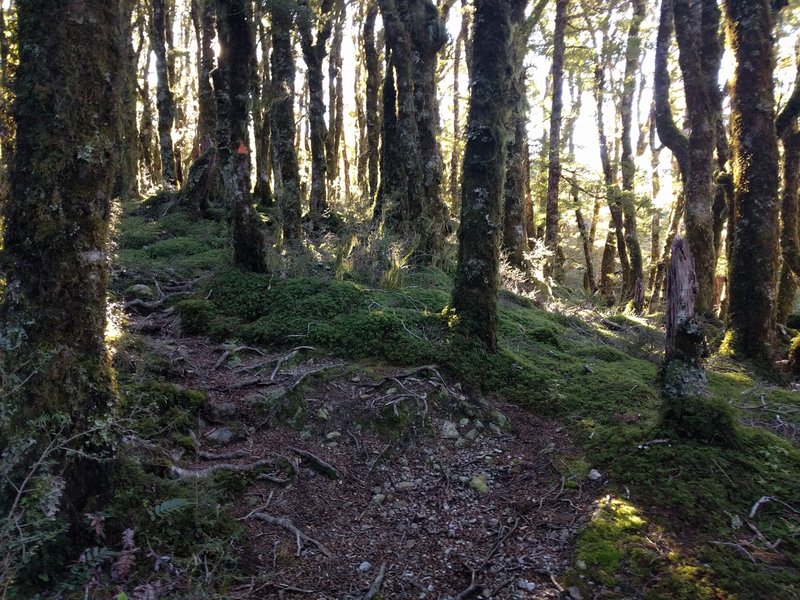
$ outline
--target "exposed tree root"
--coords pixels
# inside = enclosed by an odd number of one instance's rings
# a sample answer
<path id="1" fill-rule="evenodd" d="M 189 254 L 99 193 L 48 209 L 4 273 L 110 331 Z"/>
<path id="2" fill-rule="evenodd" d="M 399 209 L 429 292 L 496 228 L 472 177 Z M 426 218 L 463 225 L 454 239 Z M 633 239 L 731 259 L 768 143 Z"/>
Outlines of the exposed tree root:
<path id="1" fill-rule="evenodd" d="M 251 517 L 285 529 L 294 534 L 297 539 L 315 545 L 327 558 L 333 558 L 331 552 L 327 549 L 325 545 L 304 533 L 294 525 L 291 521 L 286 518 L 280 517 L 275 517 L 266 513 L 260 512 L 255 512 Z"/>

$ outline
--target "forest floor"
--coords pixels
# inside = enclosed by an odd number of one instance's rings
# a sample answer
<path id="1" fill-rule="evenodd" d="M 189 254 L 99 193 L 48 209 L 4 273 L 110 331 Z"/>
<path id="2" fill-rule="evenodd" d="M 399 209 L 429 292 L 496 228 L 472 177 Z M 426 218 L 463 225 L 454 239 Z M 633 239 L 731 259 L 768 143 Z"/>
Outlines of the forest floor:
<path id="1" fill-rule="evenodd" d="M 120 572 L 118 554 L 97 566 L 89 584 L 78 586 L 100 598 L 202 598 L 794 598 L 800 598 L 800 395 L 788 383 L 757 376 L 755 368 L 715 354 L 709 361 L 710 405 L 697 410 L 699 420 L 723 404 L 740 420 L 739 437 L 731 446 L 708 440 L 680 440 L 660 426 L 657 375 L 662 335 L 659 314 L 645 318 L 599 309 L 580 297 L 551 298 L 546 310 L 532 298 L 502 292 L 499 356 L 451 341 L 446 307 L 450 278 L 436 268 L 405 274 L 389 288 L 358 279 L 358 256 L 341 257 L 327 238 L 299 272 L 264 276 L 239 273 L 228 265 L 225 225 L 133 203 L 119 221 L 115 276 L 114 360 L 123 400 L 119 420 L 125 440 L 116 496 L 107 510 L 107 546 L 126 529 L 134 530 L 133 562 Z M 712 344 L 720 330 L 709 323 Z"/>

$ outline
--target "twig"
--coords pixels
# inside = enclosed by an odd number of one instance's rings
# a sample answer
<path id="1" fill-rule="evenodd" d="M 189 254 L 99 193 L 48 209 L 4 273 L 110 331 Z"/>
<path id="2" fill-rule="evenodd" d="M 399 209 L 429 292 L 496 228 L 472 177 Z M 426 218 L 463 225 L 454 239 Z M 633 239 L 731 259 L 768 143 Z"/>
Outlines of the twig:
<path id="1" fill-rule="evenodd" d="M 364 597 L 364 600 L 371 600 L 376 597 L 379 593 L 384 581 L 385 575 L 386 567 L 385 563 L 381 565 L 378 575 L 370 587 L 368 591 Z"/>
<path id="2" fill-rule="evenodd" d="M 339 368 L 343 365 L 337 364 L 335 365 L 331 365 L 325 366 L 309 371 L 302 375 L 289 387 L 288 391 L 292 391 L 296 389 L 304 380 L 311 376 L 316 374 L 330 369 Z"/>
<path id="3" fill-rule="evenodd" d="M 341 478 L 341 477 L 337 469 L 319 457 L 310 452 L 293 447 L 288 448 L 309 462 L 315 470 L 332 479 L 337 480 Z"/>
<path id="4" fill-rule="evenodd" d="M 275 517 L 266 513 L 260 512 L 252 514 L 252 517 L 273 525 L 283 528 L 292 533 L 300 540 L 314 544 L 327 558 L 334 558 L 325 545 L 304 533 L 299 529 L 288 519 L 281 517 Z"/>
<path id="5" fill-rule="evenodd" d="M 757 564 L 756 560 L 741 544 L 732 542 L 712 541 L 711 543 L 716 545 L 720 545 L 731 546 L 736 548 L 750 559 L 753 564 Z"/>
<path id="6" fill-rule="evenodd" d="M 464 600 L 475 594 L 479 590 L 479 585 L 475 582 L 476 571 L 472 569 L 471 576 L 471 581 L 469 586 L 461 592 L 454 597 L 453 600 Z"/>

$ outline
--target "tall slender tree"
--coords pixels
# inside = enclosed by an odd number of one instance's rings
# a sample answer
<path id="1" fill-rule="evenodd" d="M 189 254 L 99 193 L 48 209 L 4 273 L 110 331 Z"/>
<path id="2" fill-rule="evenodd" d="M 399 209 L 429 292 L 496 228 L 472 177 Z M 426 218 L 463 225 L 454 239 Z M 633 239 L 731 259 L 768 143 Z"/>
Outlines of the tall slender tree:
<path id="1" fill-rule="evenodd" d="M 177 182 L 176 170 L 172 136 L 172 131 L 175 118 L 175 105 L 170 83 L 167 55 L 166 38 L 166 29 L 165 0 L 152 0 L 151 27 L 151 44 L 156 60 L 157 90 L 158 130 L 160 154 L 162 167 L 161 172 L 162 184 L 169 186 L 175 186 Z"/>

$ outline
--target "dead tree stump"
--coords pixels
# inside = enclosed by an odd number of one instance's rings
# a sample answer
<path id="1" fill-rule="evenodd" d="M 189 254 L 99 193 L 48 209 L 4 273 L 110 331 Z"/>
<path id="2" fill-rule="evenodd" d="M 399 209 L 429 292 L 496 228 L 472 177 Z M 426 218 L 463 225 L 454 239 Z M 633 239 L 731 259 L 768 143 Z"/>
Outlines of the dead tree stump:
<path id="1" fill-rule="evenodd" d="M 662 425 L 679 437 L 724 444 L 731 443 L 735 435 L 734 419 L 732 409 L 723 402 L 709 397 L 703 360 L 708 354 L 707 345 L 695 312 L 697 285 L 694 260 L 688 243 L 683 237 L 676 237 L 673 243 L 670 261 L 667 269 L 666 282 L 667 309 L 665 358 L 662 373 Z"/>

